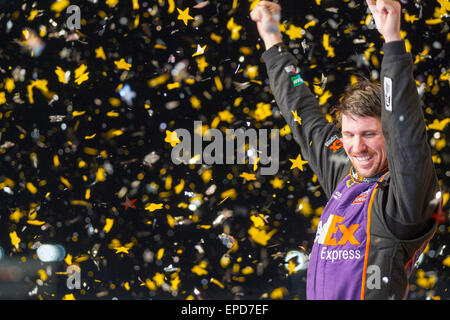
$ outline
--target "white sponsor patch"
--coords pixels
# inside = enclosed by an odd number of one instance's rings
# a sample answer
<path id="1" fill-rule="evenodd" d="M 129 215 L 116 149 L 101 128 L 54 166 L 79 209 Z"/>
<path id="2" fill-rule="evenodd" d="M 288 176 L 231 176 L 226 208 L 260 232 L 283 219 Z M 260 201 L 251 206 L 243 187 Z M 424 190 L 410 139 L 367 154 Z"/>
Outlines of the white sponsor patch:
<path id="1" fill-rule="evenodd" d="M 385 107 L 388 111 L 392 112 L 392 79 L 388 78 L 389 77 L 384 77 L 384 91 Z"/>

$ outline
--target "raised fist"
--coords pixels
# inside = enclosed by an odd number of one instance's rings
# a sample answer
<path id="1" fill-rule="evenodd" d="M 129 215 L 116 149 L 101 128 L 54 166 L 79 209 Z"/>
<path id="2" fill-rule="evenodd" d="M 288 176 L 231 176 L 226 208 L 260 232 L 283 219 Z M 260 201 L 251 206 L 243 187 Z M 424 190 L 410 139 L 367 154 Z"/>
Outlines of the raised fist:
<path id="1" fill-rule="evenodd" d="M 268 1 L 262 1 L 257 3 L 255 7 L 250 14 L 251 19 L 256 22 L 257 28 L 260 35 L 264 42 L 267 50 L 273 45 L 277 43 L 282 41 L 282 37 L 278 27 L 281 15 L 281 7 L 276 3 Z"/>
<path id="2" fill-rule="evenodd" d="M 374 18 L 377 29 L 383 36 L 386 42 L 395 41 L 401 40 L 400 32 L 401 10 L 401 6 L 399 2 L 394 0 L 365 0 Z"/>

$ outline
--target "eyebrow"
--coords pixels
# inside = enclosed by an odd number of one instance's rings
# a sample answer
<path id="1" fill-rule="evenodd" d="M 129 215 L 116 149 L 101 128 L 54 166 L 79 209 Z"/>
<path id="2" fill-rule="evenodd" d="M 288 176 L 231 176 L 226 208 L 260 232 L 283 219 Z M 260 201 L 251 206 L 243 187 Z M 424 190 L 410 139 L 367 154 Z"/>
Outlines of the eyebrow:
<path id="1" fill-rule="evenodd" d="M 373 130 L 365 130 L 360 132 L 361 134 L 370 133 L 376 133 L 380 130 L 375 129 L 371 129 Z M 354 132 L 346 130 L 347 131 L 342 131 L 343 135 L 345 133 L 349 133 L 353 134 Z"/>

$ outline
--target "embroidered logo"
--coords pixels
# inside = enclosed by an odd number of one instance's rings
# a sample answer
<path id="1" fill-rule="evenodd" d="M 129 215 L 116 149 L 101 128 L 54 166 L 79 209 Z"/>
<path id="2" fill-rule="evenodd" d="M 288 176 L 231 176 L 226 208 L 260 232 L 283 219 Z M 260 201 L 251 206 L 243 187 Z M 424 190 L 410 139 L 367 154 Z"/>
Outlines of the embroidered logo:
<path id="1" fill-rule="evenodd" d="M 341 216 L 331 214 L 328 218 L 326 222 L 320 221 L 318 227 L 316 235 L 315 242 L 321 244 L 334 246 L 339 245 L 344 245 L 348 242 L 353 245 L 359 245 L 360 243 L 355 237 L 355 233 L 360 225 L 358 224 L 351 224 L 350 226 L 346 226 L 342 221 L 346 218 Z M 339 229 L 340 233 L 337 233 Z"/>
<path id="2" fill-rule="evenodd" d="M 338 150 L 343 147 L 343 143 L 341 139 L 337 135 L 333 135 L 332 137 L 325 142 L 325 146 L 332 150 L 334 154 L 337 150 Z"/>
<path id="3" fill-rule="evenodd" d="M 291 77 L 292 84 L 293 82 L 294 87 L 296 87 L 304 83 L 304 82 L 300 75 L 299 74 L 295 75 L 297 76 Z"/>
<path id="4" fill-rule="evenodd" d="M 384 91 L 385 107 L 388 111 L 392 112 L 392 79 L 388 78 L 389 77 L 384 77 Z"/>
<path id="5" fill-rule="evenodd" d="M 364 192 L 357 197 L 356 197 L 352 203 L 352 205 L 361 204 L 363 204 L 366 200 L 367 199 L 369 190 L 368 190 Z"/>
<path id="6" fill-rule="evenodd" d="M 300 69 L 294 65 L 289 65 L 284 68 L 285 72 L 294 74 L 298 74 L 300 71 Z"/>
<path id="7" fill-rule="evenodd" d="M 342 148 L 343 147 L 343 143 L 341 139 L 338 139 L 334 141 L 328 148 L 332 150 L 334 154 L 337 150 L 338 150 Z"/>
<path id="8" fill-rule="evenodd" d="M 333 194 L 333 198 L 337 200 L 339 200 L 342 196 L 342 194 L 338 191 L 337 191 Z"/>

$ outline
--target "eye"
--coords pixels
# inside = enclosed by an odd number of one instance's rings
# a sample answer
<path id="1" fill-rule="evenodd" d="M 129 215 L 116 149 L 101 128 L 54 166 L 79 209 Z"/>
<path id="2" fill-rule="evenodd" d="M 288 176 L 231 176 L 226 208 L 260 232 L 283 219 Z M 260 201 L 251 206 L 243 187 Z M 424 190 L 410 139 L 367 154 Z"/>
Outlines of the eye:
<path id="1" fill-rule="evenodd" d="M 374 132 L 367 132 L 363 134 L 365 135 L 364 136 L 368 137 L 372 137 L 376 135 Z"/>
<path id="2" fill-rule="evenodd" d="M 345 137 L 350 138 L 354 136 L 352 133 L 348 132 L 344 132 L 343 135 Z"/>

